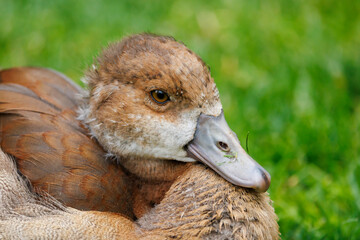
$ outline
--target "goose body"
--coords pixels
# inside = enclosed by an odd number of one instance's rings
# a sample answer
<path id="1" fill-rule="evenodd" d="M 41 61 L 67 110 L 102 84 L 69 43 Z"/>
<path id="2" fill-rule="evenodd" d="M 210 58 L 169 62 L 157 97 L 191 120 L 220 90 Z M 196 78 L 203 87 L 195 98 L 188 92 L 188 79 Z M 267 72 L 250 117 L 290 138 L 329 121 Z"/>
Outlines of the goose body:
<path id="1" fill-rule="evenodd" d="M 11 158 L 0 152 L 0 238 L 9 239 L 142 239 L 262 239 L 279 239 L 277 219 L 267 194 L 235 186 L 224 180 L 211 170 L 200 164 L 195 164 L 189 167 L 172 185 L 162 201 L 148 213 L 135 222 L 123 215 L 114 213 L 91 211 L 82 211 L 65 206 L 53 199 L 48 197 L 42 198 L 29 191 L 27 184 L 18 174 Z"/>
<path id="2" fill-rule="evenodd" d="M 15 68 L 0 71 L 0 145 L 3 151 L 13 156 L 20 174 L 29 180 L 39 196 L 45 191 L 67 206 L 60 211 L 61 219 L 83 216 L 98 216 L 105 221 L 105 215 L 116 221 L 128 222 L 136 231 L 137 237 L 142 236 L 139 232 L 152 232 L 166 228 L 160 222 L 172 216 L 169 205 L 179 203 L 175 199 L 184 199 L 183 205 L 193 200 L 196 207 L 204 198 L 207 205 L 216 199 L 209 196 L 191 199 L 185 198 L 180 193 L 189 190 L 187 181 L 195 181 L 196 175 L 212 176 L 214 185 L 204 181 L 197 186 L 200 190 L 203 185 L 216 186 L 222 182 L 226 188 L 238 189 L 230 199 L 247 195 L 261 196 L 260 205 L 265 206 L 268 216 L 274 217 L 272 208 L 267 206 L 269 200 L 260 193 L 266 191 L 270 183 L 270 175 L 242 149 L 236 136 L 226 124 L 216 86 L 205 63 L 189 49 L 172 38 L 145 34 L 129 37 L 105 49 L 93 66 L 85 75 L 89 90 L 83 91 L 62 74 L 44 68 Z M 186 212 L 182 207 L 183 211 L 175 214 L 175 224 L 170 232 L 179 234 L 192 224 L 180 221 Z M 208 232 L 209 224 L 206 213 L 204 218 L 199 218 L 201 231 Z M 210 170 L 193 163 L 197 160 L 201 161 L 219 174 L 224 180 Z M 120 214 L 92 212 L 82 212 L 74 209 L 85 210 L 107 211 Z M 243 222 L 231 215 L 230 222 Z M 245 190 L 232 184 L 257 190 Z M 130 220 L 138 219 L 139 227 Z M 225 216 L 219 215 L 216 219 L 220 220 Z M 221 205 L 223 210 L 229 206 Z M 82 101 L 77 97 L 82 94 Z M 153 220 L 141 222 L 148 218 Z"/>

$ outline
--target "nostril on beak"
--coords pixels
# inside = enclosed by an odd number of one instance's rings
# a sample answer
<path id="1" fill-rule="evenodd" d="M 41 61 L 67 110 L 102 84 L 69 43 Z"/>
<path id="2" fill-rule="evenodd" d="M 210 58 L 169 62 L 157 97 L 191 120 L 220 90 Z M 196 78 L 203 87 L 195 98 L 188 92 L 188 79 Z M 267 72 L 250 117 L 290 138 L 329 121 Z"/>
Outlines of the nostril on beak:
<path id="1" fill-rule="evenodd" d="M 223 142 L 219 141 L 220 142 L 217 142 L 216 146 L 217 144 L 217 146 L 221 151 L 228 152 L 230 151 L 230 147 L 228 146 L 229 145 Z"/>

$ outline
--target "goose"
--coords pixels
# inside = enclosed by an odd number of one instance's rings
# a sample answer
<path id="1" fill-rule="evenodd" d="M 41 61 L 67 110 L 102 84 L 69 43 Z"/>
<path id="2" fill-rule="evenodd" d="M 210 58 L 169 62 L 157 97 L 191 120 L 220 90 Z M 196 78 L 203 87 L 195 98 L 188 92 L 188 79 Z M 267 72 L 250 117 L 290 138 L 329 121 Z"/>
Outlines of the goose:
<path id="1" fill-rule="evenodd" d="M 0 239 L 7 239 L 245 239 L 279 239 L 277 219 L 267 194 L 236 186 L 225 180 L 208 168 L 200 164 L 194 164 L 185 171 L 172 185 L 162 201 L 149 212 L 145 214 L 135 222 L 123 215 L 109 212 L 89 211 L 83 211 L 65 206 L 56 200 L 48 196 L 40 196 L 29 189 L 29 184 L 18 174 L 15 162 L 0 150 Z"/>
<path id="2" fill-rule="evenodd" d="M 226 123 L 216 86 L 205 63 L 183 44 L 170 37 L 147 34 L 129 36 L 120 42 L 111 45 L 101 53 L 90 70 L 85 75 L 89 90 L 85 92 L 60 73 L 48 69 L 27 67 L 7 69 L 0 71 L 0 147 L 7 153 L 14 157 L 20 174 L 25 177 L 39 194 L 44 191 L 67 206 L 82 210 L 106 211 L 121 214 L 133 220 L 141 218 L 161 205 L 172 186 L 196 165 L 194 161 L 200 161 L 213 170 L 232 185 L 253 189 L 260 195 L 268 189 L 270 182 L 270 175 L 243 150 L 235 134 Z M 80 94 L 84 95 L 81 101 L 76 97 Z M 206 169 L 207 174 L 212 171 Z"/>

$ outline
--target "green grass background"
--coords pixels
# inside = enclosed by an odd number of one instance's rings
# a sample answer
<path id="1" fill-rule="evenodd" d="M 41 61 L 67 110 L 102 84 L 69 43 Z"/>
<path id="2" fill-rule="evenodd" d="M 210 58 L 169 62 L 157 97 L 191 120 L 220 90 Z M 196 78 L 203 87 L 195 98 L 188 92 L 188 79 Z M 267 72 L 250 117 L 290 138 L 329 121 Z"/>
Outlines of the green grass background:
<path id="1" fill-rule="evenodd" d="M 147 32 L 170 35 L 184 42 L 207 62 L 220 91 L 227 120 L 244 144 L 249 130 L 249 150 L 251 155 L 272 174 L 270 193 L 278 216 L 283 239 L 360 239 L 360 30 L 360 1 L 317 0 L 303 1 L 288 0 L 264 1 L 247 0 L 201 1 L 180 0 L 168 1 L 102 1 L 88 0 L 66 1 L 15 1 L 0 0 L 0 68 L 28 65 L 50 67 L 62 72 L 79 82 L 83 72 L 91 63 L 95 55 L 110 42 L 134 33 Z"/>

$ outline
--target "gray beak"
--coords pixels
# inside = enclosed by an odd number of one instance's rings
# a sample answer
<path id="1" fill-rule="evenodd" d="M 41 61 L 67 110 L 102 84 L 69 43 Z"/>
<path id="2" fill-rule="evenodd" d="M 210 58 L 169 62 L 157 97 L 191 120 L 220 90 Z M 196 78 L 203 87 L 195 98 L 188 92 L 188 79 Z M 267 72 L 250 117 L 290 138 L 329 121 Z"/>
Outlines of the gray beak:
<path id="1" fill-rule="evenodd" d="M 187 152 L 190 157 L 203 163 L 211 168 L 228 181 L 239 186 L 254 189 L 259 192 L 265 192 L 269 187 L 271 179 L 269 173 L 247 154 L 241 146 L 236 134 L 230 129 L 226 121 L 223 112 L 217 117 L 201 114 L 198 120 L 197 126 L 194 138 L 187 146 Z"/>

